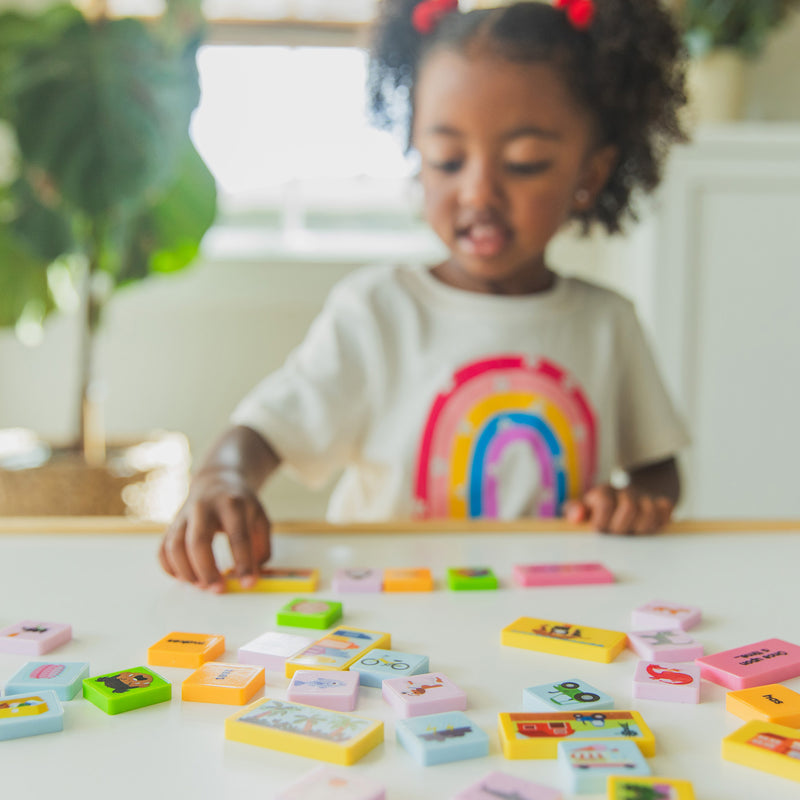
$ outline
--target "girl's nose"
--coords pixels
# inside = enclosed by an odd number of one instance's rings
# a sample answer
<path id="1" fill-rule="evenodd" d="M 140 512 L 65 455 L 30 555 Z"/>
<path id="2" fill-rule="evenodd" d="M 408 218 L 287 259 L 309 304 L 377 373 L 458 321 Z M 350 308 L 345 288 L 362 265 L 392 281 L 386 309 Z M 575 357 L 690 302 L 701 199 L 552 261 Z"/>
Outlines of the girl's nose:
<path id="1" fill-rule="evenodd" d="M 468 163 L 463 169 L 459 195 L 460 204 L 466 208 L 481 209 L 493 206 L 499 201 L 502 191 L 496 169 L 489 161 L 475 160 Z"/>

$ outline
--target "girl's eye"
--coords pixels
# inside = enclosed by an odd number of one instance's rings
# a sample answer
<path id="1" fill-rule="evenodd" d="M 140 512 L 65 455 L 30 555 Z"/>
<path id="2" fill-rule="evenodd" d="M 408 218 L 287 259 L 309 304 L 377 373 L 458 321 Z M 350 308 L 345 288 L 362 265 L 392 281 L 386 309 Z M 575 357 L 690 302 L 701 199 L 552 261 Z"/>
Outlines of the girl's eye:
<path id="1" fill-rule="evenodd" d="M 453 159 L 451 160 L 441 161 L 435 162 L 431 162 L 430 165 L 433 169 L 450 174 L 455 173 L 461 168 L 463 162 L 461 160 Z"/>
<path id="2" fill-rule="evenodd" d="M 506 162 L 506 169 L 513 174 L 523 176 L 531 176 L 540 174 L 547 171 L 552 165 L 553 161 L 537 161 L 533 162 Z"/>

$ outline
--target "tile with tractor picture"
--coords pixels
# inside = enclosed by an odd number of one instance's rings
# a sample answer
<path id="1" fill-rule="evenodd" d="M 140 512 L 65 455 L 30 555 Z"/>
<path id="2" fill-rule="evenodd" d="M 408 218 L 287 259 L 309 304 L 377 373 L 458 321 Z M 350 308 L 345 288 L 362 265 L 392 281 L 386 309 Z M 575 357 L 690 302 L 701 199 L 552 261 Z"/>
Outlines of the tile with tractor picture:
<path id="1" fill-rule="evenodd" d="M 614 701 L 612 697 L 591 685 L 578 679 L 569 679 L 564 681 L 539 685 L 523 689 L 523 711 L 536 711 L 570 709 L 591 709 L 598 710 L 614 708 Z"/>

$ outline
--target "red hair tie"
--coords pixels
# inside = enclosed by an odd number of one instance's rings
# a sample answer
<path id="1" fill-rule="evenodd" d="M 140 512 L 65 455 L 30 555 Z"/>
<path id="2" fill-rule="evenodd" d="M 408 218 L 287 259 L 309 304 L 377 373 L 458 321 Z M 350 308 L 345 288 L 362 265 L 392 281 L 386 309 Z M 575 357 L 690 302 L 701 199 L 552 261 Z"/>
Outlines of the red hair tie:
<path id="1" fill-rule="evenodd" d="M 458 9 L 458 0 L 424 0 L 414 8 L 412 15 L 412 23 L 415 29 L 420 33 L 424 35 L 430 34 L 435 30 L 442 18 Z"/>
<path id="2" fill-rule="evenodd" d="M 579 30 L 584 30 L 590 27 L 595 15 L 595 5 L 593 0 L 554 0 L 553 4 L 555 8 L 564 10 L 569 20 L 574 27 Z"/>

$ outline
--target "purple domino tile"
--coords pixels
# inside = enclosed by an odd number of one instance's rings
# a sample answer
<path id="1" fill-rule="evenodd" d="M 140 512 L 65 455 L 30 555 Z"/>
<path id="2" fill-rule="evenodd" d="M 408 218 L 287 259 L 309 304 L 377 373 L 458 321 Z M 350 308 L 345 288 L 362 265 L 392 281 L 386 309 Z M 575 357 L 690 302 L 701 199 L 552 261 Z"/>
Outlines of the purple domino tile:
<path id="1" fill-rule="evenodd" d="M 639 661 L 634 675 L 633 686 L 633 698 L 685 703 L 700 703 L 700 668 L 693 663 L 672 663 L 658 664 L 647 661 Z"/>
<path id="2" fill-rule="evenodd" d="M 343 568 L 336 571 L 333 577 L 332 584 L 333 591 L 341 593 L 378 593 L 383 591 L 383 571 L 369 568 Z"/>
<path id="3" fill-rule="evenodd" d="M 0 652 L 17 653 L 28 655 L 42 655 L 71 640 L 72 636 L 72 630 L 70 624 L 26 620 L 0 630 Z"/>
<path id="4" fill-rule="evenodd" d="M 647 630 L 687 630 L 698 625 L 702 617 L 701 609 L 693 606 L 660 600 L 655 600 L 635 609 L 632 613 L 631 627 L 634 631 Z"/>
<path id="5" fill-rule="evenodd" d="M 382 696 L 400 717 L 405 718 L 434 714 L 449 711 L 465 711 L 467 706 L 466 693 L 441 673 L 427 673 L 407 677 L 384 680 L 382 686 Z"/>
<path id="6" fill-rule="evenodd" d="M 287 697 L 290 701 L 337 711 L 353 711 L 356 707 L 360 681 L 358 672 L 338 670 L 327 671 L 319 670 L 298 670 L 294 674 L 287 691 Z"/>
<path id="7" fill-rule="evenodd" d="M 628 641 L 630 646 L 642 659 L 659 662 L 688 662 L 702 656 L 704 651 L 704 646 L 682 630 L 648 630 L 628 633 Z"/>
<path id="8" fill-rule="evenodd" d="M 452 800 L 490 800 L 490 798 L 513 798 L 513 800 L 562 800 L 563 796 L 561 792 L 555 789 L 528 781 L 499 771 L 490 773 L 474 784 L 453 796 Z"/>
<path id="9" fill-rule="evenodd" d="M 800 676 L 800 646 L 778 639 L 769 639 L 696 659 L 703 678 L 730 689 L 735 690 L 781 682 Z"/>

